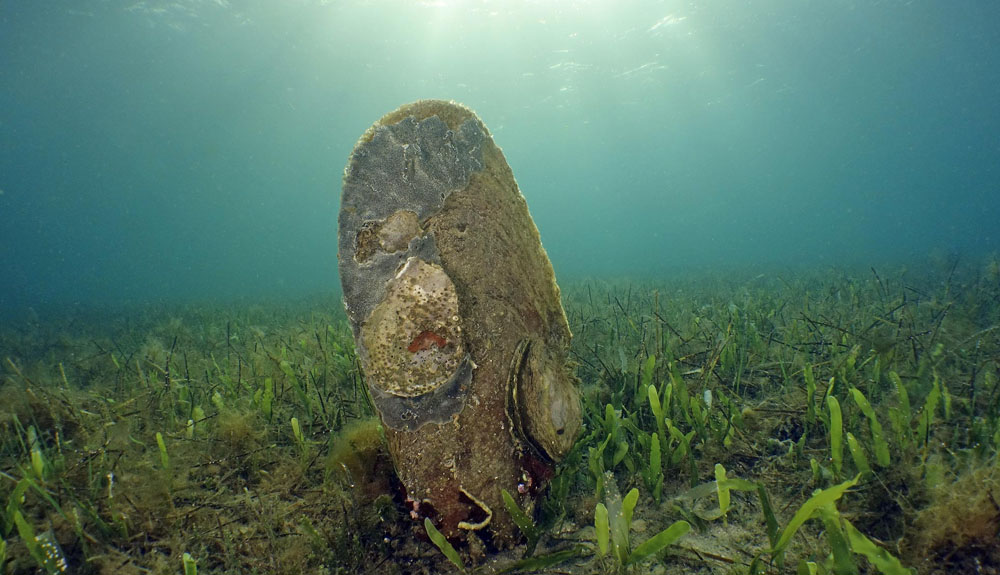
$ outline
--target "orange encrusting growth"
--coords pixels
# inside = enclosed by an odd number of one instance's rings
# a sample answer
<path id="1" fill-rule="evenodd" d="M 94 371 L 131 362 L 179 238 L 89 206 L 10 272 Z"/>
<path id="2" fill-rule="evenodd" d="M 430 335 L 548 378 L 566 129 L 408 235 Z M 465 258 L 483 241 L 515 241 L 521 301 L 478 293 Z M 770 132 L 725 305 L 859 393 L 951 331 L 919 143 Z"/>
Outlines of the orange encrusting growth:
<path id="1" fill-rule="evenodd" d="M 444 348 L 447 344 L 447 340 L 443 337 L 429 330 L 424 330 L 416 336 L 406 349 L 411 353 L 415 353 L 429 348 L 433 345 L 437 345 L 438 348 Z"/>

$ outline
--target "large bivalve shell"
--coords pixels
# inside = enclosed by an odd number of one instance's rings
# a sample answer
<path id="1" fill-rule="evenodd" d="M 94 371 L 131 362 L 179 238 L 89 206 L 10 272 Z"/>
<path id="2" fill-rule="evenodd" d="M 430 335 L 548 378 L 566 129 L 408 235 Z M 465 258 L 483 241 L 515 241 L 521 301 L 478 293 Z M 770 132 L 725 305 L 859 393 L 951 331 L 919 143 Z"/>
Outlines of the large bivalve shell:
<path id="1" fill-rule="evenodd" d="M 357 143 L 345 171 L 339 223 L 339 268 L 345 303 L 372 402 L 384 424 L 388 446 L 413 514 L 430 516 L 446 536 L 457 539 L 470 531 L 487 530 L 491 544 L 502 547 L 515 541 L 519 534 L 503 503 L 501 489 L 513 494 L 522 508 L 531 510 L 541 485 L 572 444 L 581 425 L 578 391 L 567 360 L 570 334 L 552 268 L 508 164 L 481 121 L 468 108 L 444 101 L 421 101 L 401 107 L 375 123 Z"/>

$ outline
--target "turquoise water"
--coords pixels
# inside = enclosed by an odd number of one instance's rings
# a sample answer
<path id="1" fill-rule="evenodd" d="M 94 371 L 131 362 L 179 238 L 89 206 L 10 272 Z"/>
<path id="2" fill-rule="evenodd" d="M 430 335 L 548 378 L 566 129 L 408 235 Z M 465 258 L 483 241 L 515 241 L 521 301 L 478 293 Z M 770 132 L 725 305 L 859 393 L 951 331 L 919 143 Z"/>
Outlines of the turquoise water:
<path id="1" fill-rule="evenodd" d="M 376 118 L 404 103 L 421 98 L 453 98 L 477 110 L 508 157 L 560 278 L 599 275 L 666 275 L 693 268 L 905 263 L 954 254 L 980 256 L 1000 248 L 1000 44 L 996 31 L 1000 7 L 996 2 L 602 1 L 148 1 L 28 2 L 3 0 L 0 11 L 0 311 L 56 305 L 301 295 L 337 291 L 335 234 L 341 173 L 355 140 Z"/>

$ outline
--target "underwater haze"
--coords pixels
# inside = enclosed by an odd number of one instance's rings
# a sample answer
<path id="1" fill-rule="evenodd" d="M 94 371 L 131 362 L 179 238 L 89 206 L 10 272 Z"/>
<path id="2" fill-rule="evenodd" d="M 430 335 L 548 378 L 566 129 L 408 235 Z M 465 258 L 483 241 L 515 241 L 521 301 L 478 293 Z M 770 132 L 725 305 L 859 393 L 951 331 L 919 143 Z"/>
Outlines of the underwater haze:
<path id="1" fill-rule="evenodd" d="M 497 573 L 755 575 L 1000 575 L 1000 0 L 0 0 L 0 575 L 124 575 Z M 423 98 L 461 102 L 476 115 L 438 100 L 402 108 L 421 128 L 395 115 L 354 153 L 341 209 L 343 172 L 361 135 L 384 115 Z M 533 220 L 554 269 L 558 287 L 532 233 Z M 528 204 L 529 219 L 509 179 L 508 164 Z M 479 117 L 504 155 L 498 155 L 473 118 Z"/>
<path id="2" fill-rule="evenodd" d="M 33 307 L 297 296 L 338 291 L 336 227 L 342 172 L 354 143 L 370 124 L 402 104 L 422 98 L 454 99 L 476 110 L 506 153 L 559 278 L 601 275 L 661 276 L 689 269 L 904 264 L 939 254 L 987 254 L 1000 248 L 1000 4 L 992 1 L 590 1 L 526 0 L 352 1 L 150 1 L 32 2 L 0 0 L 0 310 L 8 313 Z"/>

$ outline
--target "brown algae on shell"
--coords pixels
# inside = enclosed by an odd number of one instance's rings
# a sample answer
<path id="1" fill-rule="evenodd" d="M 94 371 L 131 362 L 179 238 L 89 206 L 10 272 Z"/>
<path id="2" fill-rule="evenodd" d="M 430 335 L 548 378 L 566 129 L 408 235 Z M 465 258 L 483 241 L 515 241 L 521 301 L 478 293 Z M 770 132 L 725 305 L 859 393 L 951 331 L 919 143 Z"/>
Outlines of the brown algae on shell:
<path id="1" fill-rule="evenodd" d="M 402 397 L 418 397 L 439 388 L 453 376 L 465 354 L 462 338 L 457 297 L 454 284 L 440 266 L 412 257 L 387 285 L 385 298 L 377 305 L 363 325 L 361 331 L 362 341 L 368 356 L 367 371 L 370 385 L 386 393 Z"/>

